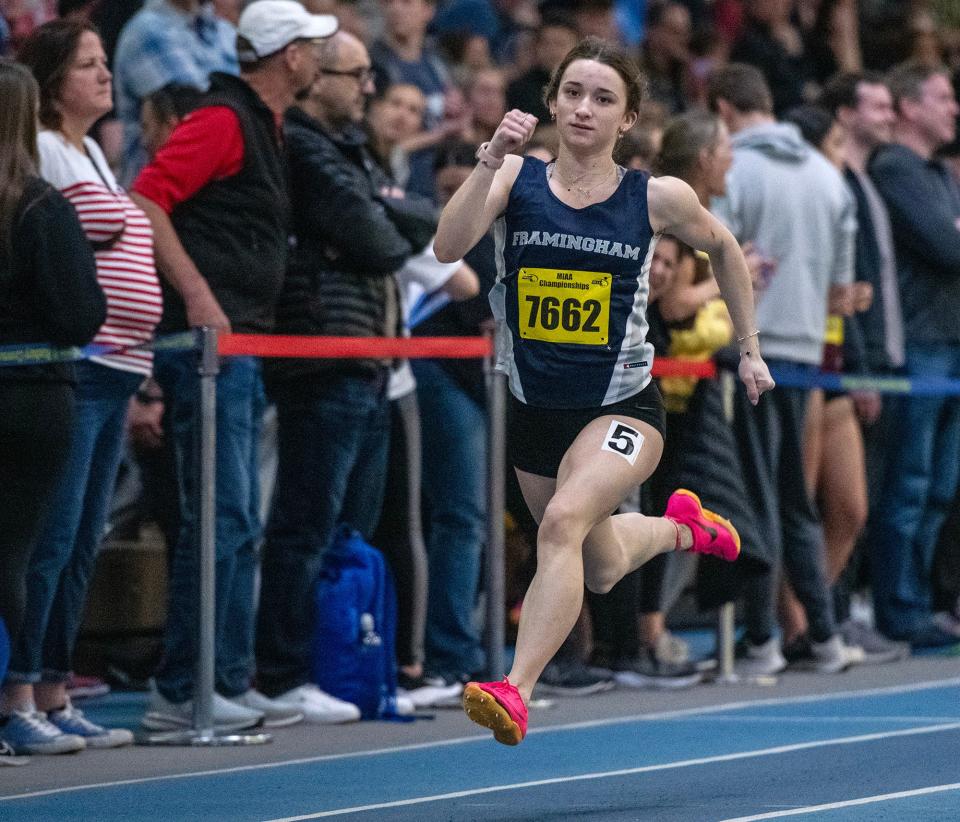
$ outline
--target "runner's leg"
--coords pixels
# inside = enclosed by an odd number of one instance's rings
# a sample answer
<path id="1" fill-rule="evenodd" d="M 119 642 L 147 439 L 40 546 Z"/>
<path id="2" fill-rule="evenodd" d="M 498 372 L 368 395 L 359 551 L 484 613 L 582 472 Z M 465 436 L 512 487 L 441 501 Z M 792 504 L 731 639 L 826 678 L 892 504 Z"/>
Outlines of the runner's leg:
<path id="1" fill-rule="evenodd" d="M 523 602 L 514 664 L 509 678 L 527 702 L 539 675 L 565 639 L 580 612 L 585 578 L 592 590 L 608 591 L 623 575 L 656 554 L 675 548 L 677 529 L 671 521 L 634 514 L 610 516 L 631 488 L 645 481 L 657 466 L 662 450 L 662 437 L 652 426 L 638 420 L 616 417 L 641 437 L 631 439 L 637 451 L 632 462 L 621 453 L 602 448 L 614 417 L 606 416 L 593 421 L 581 431 L 562 461 L 552 496 L 548 496 L 553 480 L 518 471 L 521 488 L 534 516 L 540 520 L 537 550 L 538 568 Z"/>

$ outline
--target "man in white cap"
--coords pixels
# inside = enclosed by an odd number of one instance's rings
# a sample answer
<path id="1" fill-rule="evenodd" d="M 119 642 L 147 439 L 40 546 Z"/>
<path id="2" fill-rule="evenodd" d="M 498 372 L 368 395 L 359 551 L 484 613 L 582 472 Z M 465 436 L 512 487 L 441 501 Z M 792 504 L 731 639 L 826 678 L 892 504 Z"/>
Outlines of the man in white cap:
<path id="1" fill-rule="evenodd" d="M 149 215 L 154 231 L 157 264 L 165 279 L 163 330 L 169 332 L 205 325 L 231 332 L 269 332 L 287 261 L 289 210 L 280 135 L 282 113 L 315 81 L 319 69 L 318 42 L 338 30 L 335 16 L 310 14 L 294 0 L 256 0 L 245 9 L 236 26 L 240 77 L 214 72 L 208 93 L 200 107 L 186 117 L 134 183 L 132 196 Z M 264 403 L 259 360 L 240 356 L 225 361 L 217 378 L 216 617 L 216 690 L 213 722 L 221 730 L 237 730 L 263 722 L 268 726 L 293 724 L 302 714 L 271 702 L 249 687 L 252 672 L 255 551 L 260 532 L 257 510 L 257 432 Z M 195 459 L 193 448 L 199 393 L 195 352 L 157 352 L 154 375 L 165 396 L 178 469 L 183 525 L 173 556 L 164 658 L 156 677 L 156 690 L 142 723 L 151 730 L 175 729 L 191 725 L 197 602 Z"/>

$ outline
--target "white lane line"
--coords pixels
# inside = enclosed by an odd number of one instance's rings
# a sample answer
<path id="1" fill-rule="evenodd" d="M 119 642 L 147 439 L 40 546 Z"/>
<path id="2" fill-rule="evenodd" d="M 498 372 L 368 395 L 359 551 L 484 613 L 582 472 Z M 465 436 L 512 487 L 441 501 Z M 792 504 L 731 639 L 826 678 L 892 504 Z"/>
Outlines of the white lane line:
<path id="1" fill-rule="evenodd" d="M 589 720 L 557 726 L 536 728 L 528 731 L 528 735 L 553 731 L 609 726 L 618 724 L 649 720 L 664 720 L 696 715 L 709 715 L 727 711 L 769 706 L 817 703 L 831 700 L 893 695 L 956 686 L 960 685 L 960 677 L 900 685 L 786 697 L 778 697 L 730 702 L 715 705 L 669 711 L 662 711 L 655 714 L 645 714 L 597 720 Z"/>
<path id="2" fill-rule="evenodd" d="M 297 822 L 363 812 L 403 807 L 466 797 L 570 782 L 595 780 L 732 761 L 778 755 L 822 747 L 856 744 L 893 738 L 960 730 L 960 721 L 931 727 L 923 727 L 808 742 L 713 756 L 638 767 L 552 778 L 473 789 L 324 811 L 301 815 L 274 819 L 268 822 Z"/>
<path id="3" fill-rule="evenodd" d="M 778 811 L 755 815 L 727 819 L 722 822 L 755 822 L 759 820 L 765 820 L 838 809 L 924 795 L 960 790 L 960 782 L 942 785 L 871 796 L 854 799 Z"/>
<path id="4" fill-rule="evenodd" d="M 724 711 L 753 707 L 814 703 L 838 699 L 900 694 L 960 686 L 960 677 L 910 684 L 798 696 L 746 700 L 699 707 L 556 725 L 531 729 L 528 736 L 554 732 L 633 723 L 669 720 L 686 717 L 707 716 Z M 489 743 L 489 734 L 478 729 L 476 734 L 458 738 L 337 754 L 331 754 L 238 766 L 127 779 L 47 789 L 0 797 L 0 803 L 59 794 L 155 782 L 224 775 L 354 758 L 362 758 L 473 743 Z"/>
<path id="5" fill-rule="evenodd" d="M 960 716 L 847 716 L 839 715 L 814 717 L 806 716 L 756 715 L 737 714 L 728 716 L 679 717 L 672 721 L 693 723 L 698 722 L 725 723 L 735 724 L 741 722 L 764 723 L 819 724 L 870 723 L 874 724 L 883 722 L 908 724 L 927 723 L 931 724 L 960 722 Z"/>

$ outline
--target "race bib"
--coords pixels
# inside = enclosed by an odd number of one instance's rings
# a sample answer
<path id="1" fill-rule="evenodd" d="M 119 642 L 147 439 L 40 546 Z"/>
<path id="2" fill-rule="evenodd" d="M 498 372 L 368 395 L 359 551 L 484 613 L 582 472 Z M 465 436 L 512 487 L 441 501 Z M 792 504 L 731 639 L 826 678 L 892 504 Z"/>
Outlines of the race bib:
<path id="1" fill-rule="evenodd" d="M 534 268 L 521 268 L 518 275 L 519 325 L 521 338 L 556 343 L 568 343 L 586 345 L 606 345 L 608 341 L 612 275 L 605 273 Z"/>

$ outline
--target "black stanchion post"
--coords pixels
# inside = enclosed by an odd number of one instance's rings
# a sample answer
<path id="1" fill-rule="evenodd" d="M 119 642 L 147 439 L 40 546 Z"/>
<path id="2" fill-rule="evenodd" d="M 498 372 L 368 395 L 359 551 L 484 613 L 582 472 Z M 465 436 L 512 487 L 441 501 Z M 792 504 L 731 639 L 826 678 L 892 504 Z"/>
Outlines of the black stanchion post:
<path id="1" fill-rule="evenodd" d="M 735 602 L 726 602 L 721 605 L 718 612 L 717 633 L 717 651 L 718 665 L 716 681 L 722 683 L 733 684 L 739 681 L 734 669 L 735 617 Z M 719 378 L 723 401 L 724 415 L 728 423 L 732 425 L 734 410 L 734 394 L 737 388 L 733 374 L 728 371 L 720 371 Z"/>
<path id="2" fill-rule="evenodd" d="M 200 349 L 199 367 L 200 435 L 195 456 L 199 477 L 196 505 L 199 521 L 198 557 L 199 569 L 198 637 L 194 687 L 193 728 L 186 731 L 152 734 L 139 738 L 138 744 L 203 747 L 251 745 L 271 742 L 272 736 L 262 733 L 239 733 L 220 735 L 216 733 L 213 711 L 215 674 L 216 546 L 216 418 L 217 412 L 216 381 L 219 370 L 216 328 L 204 327 L 197 332 Z"/>
<path id="3" fill-rule="evenodd" d="M 215 639 L 215 603 L 216 503 L 216 381 L 219 370 L 216 329 L 205 327 L 201 330 L 200 381 L 199 495 L 197 510 L 199 514 L 199 563 L 200 567 L 197 653 L 195 672 L 193 716 L 194 731 L 203 736 L 214 736 L 213 710 Z"/>
<path id="4" fill-rule="evenodd" d="M 485 634 L 487 672 L 491 679 L 498 680 L 506 673 L 504 656 L 505 582 L 504 534 L 505 490 L 506 392 L 505 377 L 494 370 L 495 352 L 485 360 L 488 433 L 487 480 L 488 484 L 487 511 L 487 542 L 485 554 L 486 629 Z"/>

